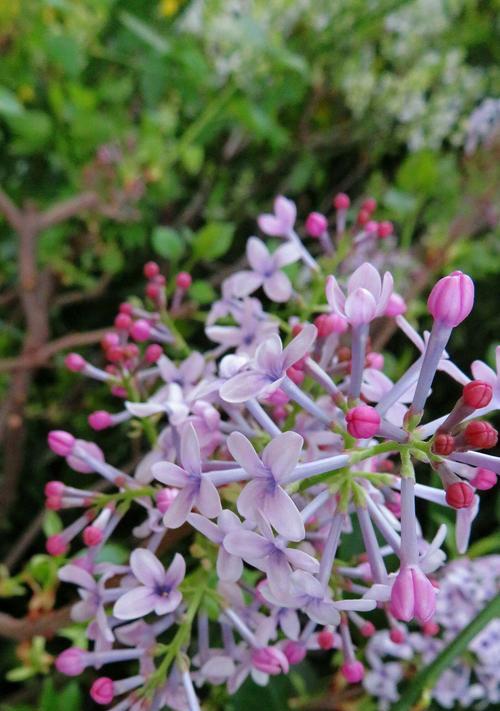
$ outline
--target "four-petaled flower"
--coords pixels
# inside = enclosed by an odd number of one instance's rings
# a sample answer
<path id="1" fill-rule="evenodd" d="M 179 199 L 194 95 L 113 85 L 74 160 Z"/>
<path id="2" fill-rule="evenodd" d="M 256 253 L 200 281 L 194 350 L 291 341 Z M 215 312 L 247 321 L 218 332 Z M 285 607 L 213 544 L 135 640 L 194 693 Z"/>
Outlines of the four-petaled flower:
<path id="1" fill-rule="evenodd" d="M 247 258 L 252 271 L 247 270 L 239 272 L 233 277 L 233 287 L 235 295 L 241 297 L 247 296 L 262 286 L 264 291 L 268 298 L 276 302 L 284 302 L 290 299 L 292 292 L 292 286 L 288 276 L 281 271 L 282 267 L 297 261 L 300 255 L 296 246 L 292 243 L 284 244 L 271 254 L 262 240 L 252 236 L 247 243 Z"/>
<path id="2" fill-rule="evenodd" d="M 153 612 L 158 615 L 164 615 L 173 611 L 181 604 L 182 596 L 177 589 L 184 578 L 186 568 L 184 558 L 178 552 L 167 570 L 153 553 L 146 549 L 139 549 L 133 551 L 130 558 L 130 564 L 132 572 L 141 585 L 125 592 L 116 602 L 113 609 L 114 616 L 121 620 L 129 620 L 139 618 Z"/>

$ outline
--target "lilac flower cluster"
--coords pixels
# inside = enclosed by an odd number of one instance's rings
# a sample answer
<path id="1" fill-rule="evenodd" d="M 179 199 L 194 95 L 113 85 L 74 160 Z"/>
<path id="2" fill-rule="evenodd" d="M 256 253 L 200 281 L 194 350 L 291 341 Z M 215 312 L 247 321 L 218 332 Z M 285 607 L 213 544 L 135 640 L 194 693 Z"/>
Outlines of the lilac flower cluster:
<path id="1" fill-rule="evenodd" d="M 394 631 L 382 630 L 376 632 L 367 643 L 366 656 L 370 668 L 363 681 L 364 688 L 373 697 L 378 698 L 378 708 L 383 711 L 399 698 L 398 685 L 411 665 L 419 667 L 430 663 L 482 609 L 489 600 L 499 593 L 500 585 L 500 556 L 489 556 L 472 560 L 458 559 L 445 566 L 438 576 L 439 589 L 433 621 L 425 624 L 422 629 L 396 638 Z M 464 708 L 490 708 L 500 703 L 500 670 L 497 662 L 500 651 L 500 619 L 492 619 L 468 646 L 467 652 L 445 671 L 429 691 L 432 698 L 443 708 L 455 708 L 457 704 Z"/>
<path id="2" fill-rule="evenodd" d="M 366 613 L 379 608 L 393 637 L 402 636 L 405 623 L 433 624 L 440 604 L 435 574 L 444 561 L 445 524 L 429 543 L 424 538 L 415 513 L 415 497 L 456 510 L 456 535 L 459 552 L 464 552 L 479 504 L 478 492 L 492 487 L 500 470 L 500 459 L 480 451 L 496 444 L 496 430 L 483 418 L 500 406 L 500 374 L 479 361 L 472 365 L 472 380 L 451 361 L 445 349 L 453 331 L 473 308 L 474 288 L 471 278 L 457 271 L 436 282 L 427 304 L 434 323 L 430 333 L 419 334 L 405 317 L 406 303 L 394 290 L 391 273 L 380 274 L 368 259 L 382 260 L 393 225 L 374 221 L 375 201 L 366 199 L 352 222 L 349 198 L 341 193 L 334 198 L 334 220 L 314 211 L 304 223 L 315 257 L 297 231 L 295 204 L 282 196 L 276 199 L 273 213 L 259 216 L 260 231 L 282 243 L 250 237 L 247 247 L 248 269 L 233 274 L 222 283 L 222 295 L 206 315 L 205 334 L 217 347 L 202 353 L 190 349 L 177 325 L 192 282 L 188 273 L 177 275 L 172 293 L 154 261 L 145 265 L 146 300 L 121 304 L 114 328 L 102 341 L 107 365 L 100 369 L 77 354 L 67 356 L 67 367 L 106 384 L 123 405 L 115 415 L 103 410 L 90 414 L 89 425 L 97 431 L 131 420 L 143 433 L 149 446 L 131 475 L 107 462 L 99 446 L 62 430 L 49 433 L 49 447 L 79 475 L 76 487 L 54 480 L 46 485 L 47 507 L 55 511 L 80 510 L 78 518 L 47 540 L 48 553 L 62 558 L 61 579 L 76 586 L 81 600 L 73 607 L 73 619 L 86 623 L 91 649 L 68 648 L 57 657 L 57 670 L 72 676 L 116 662 L 131 662 L 133 675 L 118 680 L 102 675 L 93 682 L 90 695 L 98 704 L 113 704 L 113 710 L 200 709 L 197 688 L 222 683 L 233 694 L 249 675 L 259 685 L 302 661 L 309 650 L 336 648 L 343 658 L 340 672 L 348 683 L 360 683 L 365 673 L 355 645 L 376 631 Z M 394 383 L 383 372 L 384 356 L 371 348 L 370 330 L 378 318 L 392 319 L 418 351 L 412 366 Z M 423 425 L 426 404 L 437 370 L 454 380 L 458 398 L 453 411 Z M 129 565 L 103 563 L 104 547 L 132 509 L 143 518 L 132 531 Z M 178 552 L 171 554 L 172 529 L 197 535 L 188 561 Z M 359 529 L 365 554 L 343 561 L 342 541 Z M 80 478 L 95 473 L 105 480 L 107 489 L 80 486 Z M 259 290 L 280 308 L 266 309 L 255 293 Z M 86 549 L 69 553 L 81 536 Z M 347 279 L 346 264 L 361 262 Z M 414 463 L 426 464 L 416 481 Z M 432 486 L 431 471 L 442 484 Z"/>

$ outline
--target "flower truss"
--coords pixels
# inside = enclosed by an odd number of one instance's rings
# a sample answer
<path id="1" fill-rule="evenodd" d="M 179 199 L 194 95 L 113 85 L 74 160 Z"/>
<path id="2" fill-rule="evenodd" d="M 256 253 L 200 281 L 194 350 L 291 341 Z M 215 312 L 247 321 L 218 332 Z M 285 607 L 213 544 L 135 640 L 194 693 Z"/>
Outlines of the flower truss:
<path id="1" fill-rule="evenodd" d="M 481 492 L 495 486 L 500 460 L 482 451 L 496 444 L 497 432 L 484 418 L 500 405 L 500 375 L 479 361 L 472 365 L 472 380 L 454 365 L 445 349 L 453 331 L 473 308 L 474 286 L 469 276 L 457 271 L 437 281 L 427 300 L 433 328 L 421 336 L 407 320 L 405 301 L 393 291 L 393 277 L 374 268 L 394 246 L 392 223 L 374 221 L 375 200 L 365 200 L 353 221 L 348 196 L 336 195 L 334 220 L 314 211 L 304 223 L 314 257 L 299 234 L 295 204 L 283 196 L 276 199 L 273 212 L 259 217 L 260 230 L 272 240 L 249 239 L 247 269 L 228 276 L 206 319 L 206 336 L 217 345 L 204 353 L 191 349 L 179 329 L 183 308 L 189 307 L 190 274 L 179 273 L 171 290 L 155 262 L 145 265 L 146 300 L 124 303 L 102 345 L 107 364 L 101 369 L 74 352 L 66 357 L 67 368 L 104 383 L 122 404 L 115 414 L 100 410 L 89 415 L 89 424 L 96 432 L 131 420 L 136 432 L 141 428 L 147 447 L 132 474 L 108 464 L 99 445 L 59 430 L 49 433 L 49 447 L 77 473 L 72 485 L 53 480 L 46 485 L 47 507 L 65 517 L 67 508 L 80 511 L 75 519 L 47 541 L 47 552 L 62 559 L 61 579 L 75 585 L 81 600 L 74 605 L 74 620 L 88 622 L 88 648 L 71 647 L 60 654 L 55 665 L 65 675 L 79 675 L 87 667 L 102 670 L 89 692 L 97 704 L 111 704 L 114 711 L 153 711 L 164 708 L 197 710 L 204 685 L 224 685 L 233 694 L 249 675 L 260 686 L 302 661 L 309 650 L 336 649 L 345 683 L 360 683 L 365 673 L 358 644 L 376 632 L 369 613 L 377 608 L 377 625 L 404 633 L 405 625 L 432 626 L 440 600 L 435 574 L 444 561 L 445 524 L 425 541 L 415 511 L 416 498 L 456 510 L 456 547 L 464 553 Z M 381 318 L 392 320 L 416 348 L 415 361 L 395 383 L 383 373 L 384 357 L 371 346 L 374 325 Z M 437 370 L 450 378 L 458 396 L 452 411 L 428 422 L 425 408 Z M 105 565 L 105 543 L 119 533 L 131 547 L 128 565 Z M 342 542 L 354 534 L 365 552 L 349 560 L 342 556 Z M 188 560 L 170 549 L 184 534 L 196 539 Z M 108 669 L 115 662 L 126 662 L 133 675 L 116 679 Z M 105 480 L 105 487 L 86 488 L 82 481 L 94 473 Z"/>

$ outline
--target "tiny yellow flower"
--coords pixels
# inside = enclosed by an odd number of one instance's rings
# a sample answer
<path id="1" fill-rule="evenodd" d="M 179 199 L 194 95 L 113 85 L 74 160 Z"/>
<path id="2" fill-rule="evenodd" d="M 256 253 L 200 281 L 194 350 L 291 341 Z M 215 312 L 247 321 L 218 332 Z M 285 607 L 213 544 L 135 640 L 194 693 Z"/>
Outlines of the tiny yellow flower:
<path id="1" fill-rule="evenodd" d="M 160 7 L 160 13 L 162 16 L 169 17 L 175 14 L 178 10 L 181 4 L 181 0 L 161 0 Z"/>

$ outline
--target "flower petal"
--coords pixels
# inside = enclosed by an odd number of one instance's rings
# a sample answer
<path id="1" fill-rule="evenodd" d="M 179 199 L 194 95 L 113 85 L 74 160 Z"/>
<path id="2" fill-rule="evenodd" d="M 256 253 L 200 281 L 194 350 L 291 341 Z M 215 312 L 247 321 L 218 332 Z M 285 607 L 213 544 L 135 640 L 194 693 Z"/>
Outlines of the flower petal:
<path id="1" fill-rule="evenodd" d="M 163 584 L 172 590 L 174 588 L 178 587 L 184 578 L 186 570 L 186 565 L 183 556 L 178 553 L 176 553 L 173 560 L 167 570 L 164 576 Z"/>
<path id="2" fill-rule="evenodd" d="M 332 309 L 340 316 L 344 316 L 345 298 L 344 294 L 339 286 L 337 281 L 334 276 L 331 275 L 327 278 L 325 291 L 328 303 Z"/>
<path id="3" fill-rule="evenodd" d="M 273 382 L 271 378 L 264 374 L 253 371 L 246 371 L 237 374 L 223 384 L 219 392 L 222 399 L 230 403 L 241 403 L 258 396 Z"/>
<path id="4" fill-rule="evenodd" d="M 235 461 L 249 474 L 253 477 L 261 477 L 265 476 L 265 469 L 254 448 L 250 441 L 244 435 L 239 432 L 232 432 L 227 440 L 227 446 Z"/>
<path id="5" fill-rule="evenodd" d="M 305 531 L 303 522 L 299 512 L 295 504 L 282 487 L 278 485 L 272 494 L 266 493 L 261 504 L 262 511 L 276 531 L 289 540 L 298 541 L 303 540 L 305 536 Z M 246 488 L 251 484 L 254 482 L 250 482 Z"/>
<path id="6" fill-rule="evenodd" d="M 182 600 L 182 594 L 178 590 L 174 589 L 168 595 L 164 596 L 156 596 L 156 602 L 154 610 L 157 615 L 165 615 L 169 613 L 174 611 L 180 604 Z"/>
<path id="7" fill-rule="evenodd" d="M 255 479 L 246 484 L 239 496 L 237 502 L 237 507 L 240 515 L 254 522 L 265 495 L 267 484 L 265 480 L 258 478 L 260 479 Z"/>
<path id="8" fill-rule="evenodd" d="M 255 360 L 258 369 L 269 376 L 270 380 L 281 375 L 283 370 L 282 365 L 282 345 L 280 337 L 276 334 L 274 334 L 260 344 L 256 351 Z"/>
<path id="9" fill-rule="evenodd" d="M 365 262 L 355 270 L 348 280 L 347 285 L 348 294 L 352 293 L 358 289 L 363 288 L 371 293 L 375 301 L 378 301 L 381 294 L 382 285 L 380 275 L 377 269 L 372 264 Z"/>
<path id="10" fill-rule="evenodd" d="M 281 246 L 273 253 L 273 257 L 274 263 L 276 267 L 280 268 L 296 261 L 300 258 L 300 252 L 296 244 L 292 242 L 287 242 Z"/>
<path id="11" fill-rule="evenodd" d="M 273 207 L 274 207 L 274 213 L 282 225 L 288 230 L 293 228 L 296 218 L 297 211 L 295 203 L 282 195 L 276 197 Z"/>
<path id="12" fill-rule="evenodd" d="M 163 522 L 166 527 L 174 529 L 180 527 L 186 520 L 198 495 L 198 488 L 188 484 L 184 487 L 174 499 L 170 505 L 163 519 Z"/>
<path id="13" fill-rule="evenodd" d="M 86 590 L 93 591 L 97 586 L 95 579 L 84 569 L 76 565 L 69 564 L 62 567 L 58 572 L 58 576 L 61 581 L 74 584 Z"/>
<path id="14" fill-rule="evenodd" d="M 196 498 L 195 505 L 202 514 L 209 518 L 216 518 L 221 512 L 221 506 L 220 497 L 217 489 L 211 480 L 203 476 L 202 476 L 198 494 Z"/>
<path id="15" fill-rule="evenodd" d="M 220 529 L 218 525 L 207 519 L 207 518 L 196 513 L 190 513 L 187 519 L 187 522 L 211 541 L 217 544 L 221 543 L 224 537 L 224 533 Z"/>
<path id="16" fill-rule="evenodd" d="M 247 242 L 246 251 L 247 258 L 250 265 L 253 270 L 259 273 L 262 273 L 269 269 L 270 265 L 272 264 L 271 255 L 264 242 L 256 237 L 250 237 Z"/>
<path id="17" fill-rule="evenodd" d="M 301 435 L 293 431 L 287 431 L 274 438 L 265 448 L 262 455 L 262 462 L 272 473 L 275 481 L 279 482 L 288 476 L 295 468 L 299 459 L 304 441 Z"/>
<path id="18" fill-rule="evenodd" d="M 251 563 L 261 560 L 267 557 L 272 549 L 272 547 L 266 539 L 258 534 L 251 531 L 242 530 L 237 532 L 233 532 L 227 535 L 224 540 L 224 547 L 230 554 L 238 556 Z"/>
<path id="19" fill-rule="evenodd" d="M 312 574 L 316 574 L 319 570 L 319 563 L 317 559 L 305 552 L 299 549 L 290 549 L 286 549 L 286 555 L 288 560 L 295 569 L 301 569 L 311 573 Z"/>
<path id="20" fill-rule="evenodd" d="M 222 545 L 219 549 L 217 560 L 217 574 L 222 581 L 231 582 L 237 582 L 241 577 L 243 570 L 243 564 L 240 557 L 230 554 Z"/>
<path id="21" fill-rule="evenodd" d="M 263 284 L 263 278 L 261 274 L 254 271 L 247 270 L 243 270 L 236 273 L 233 278 L 234 295 L 240 298 L 247 296 L 257 290 Z"/>
<path id="22" fill-rule="evenodd" d="M 363 288 L 358 288 L 347 297 L 345 304 L 345 314 L 352 326 L 357 326 L 368 323 L 374 319 L 376 314 L 376 303 L 372 294 L 367 290 Z"/>
<path id="23" fill-rule="evenodd" d="M 173 486 L 179 488 L 183 488 L 186 484 L 188 480 L 188 476 L 186 471 L 177 465 L 170 462 L 158 462 L 152 466 L 153 475 L 155 479 L 169 486 Z"/>
<path id="24" fill-rule="evenodd" d="M 191 475 L 199 476 L 201 472 L 201 463 L 200 448 L 198 438 L 194 426 L 189 422 L 183 427 L 181 437 L 181 445 L 180 458 L 183 468 Z"/>
<path id="25" fill-rule="evenodd" d="M 258 217 L 258 224 L 261 231 L 270 236 L 275 236 L 279 237 L 284 236 L 284 229 L 281 221 L 277 219 L 274 215 L 270 214 L 263 214 Z"/>
<path id="26" fill-rule="evenodd" d="M 312 600 L 305 607 L 305 612 L 307 613 L 311 620 L 321 625 L 338 625 L 340 621 L 340 615 L 334 604 L 330 601 Z"/>
<path id="27" fill-rule="evenodd" d="M 140 586 L 132 590 L 128 591 L 116 601 L 113 610 L 113 615 L 120 620 L 130 620 L 145 616 L 154 610 L 158 597 L 147 587 Z"/>
<path id="28" fill-rule="evenodd" d="M 292 285 L 287 275 L 278 270 L 276 271 L 270 276 L 264 279 L 263 286 L 264 291 L 268 298 L 277 303 L 282 303 L 290 299 L 292 292 Z"/>
<path id="29" fill-rule="evenodd" d="M 135 577 L 146 587 L 153 588 L 157 585 L 162 585 L 165 574 L 165 570 L 163 566 L 156 556 L 152 552 L 145 548 L 137 548 L 132 553 L 130 557 L 130 566 Z"/>
<path id="30" fill-rule="evenodd" d="M 317 328 L 312 324 L 306 324 L 299 333 L 286 347 L 283 352 L 283 369 L 286 370 L 309 352 L 317 336 Z"/>

